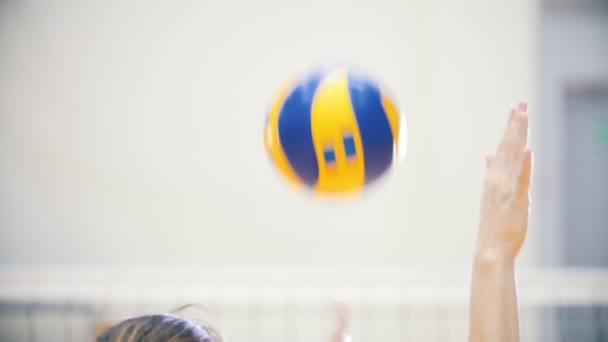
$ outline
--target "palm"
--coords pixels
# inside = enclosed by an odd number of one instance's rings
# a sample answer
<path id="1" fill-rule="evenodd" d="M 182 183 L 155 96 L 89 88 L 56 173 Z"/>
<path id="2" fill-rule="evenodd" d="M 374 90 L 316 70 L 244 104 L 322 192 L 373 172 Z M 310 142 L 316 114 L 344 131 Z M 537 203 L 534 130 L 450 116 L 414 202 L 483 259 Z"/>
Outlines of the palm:
<path id="1" fill-rule="evenodd" d="M 525 239 L 527 230 L 529 211 L 529 190 L 531 174 L 531 153 L 527 146 L 528 120 L 526 103 L 520 103 L 517 108 L 513 108 L 507 128 L 495 156 L 488 157 L 487 166 L 481 210 L 480 247 L 495 249 L 508 253 L 513 257 L 517 255 Z"/>

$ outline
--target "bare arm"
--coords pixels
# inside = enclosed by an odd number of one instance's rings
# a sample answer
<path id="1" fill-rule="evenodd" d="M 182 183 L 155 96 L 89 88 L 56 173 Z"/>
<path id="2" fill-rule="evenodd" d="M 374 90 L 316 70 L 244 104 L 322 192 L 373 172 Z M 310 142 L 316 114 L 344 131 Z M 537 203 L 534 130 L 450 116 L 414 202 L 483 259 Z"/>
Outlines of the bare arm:
<path id="1" fill-rule="evenodd" d="M 518 313 L 514 274 L 514 263 L 494 255 L 478 255 L 474 261 L 471 306 L 470 341 L 474 342 L 491 341 L 519 341 L 519 332 Z"/>
<path id="2" fill-rule="evenodd" d="M 496 341 L 501 342 L 515 342 L 520 340 L 518 310 L 514 273 L 515 260 L 524 242 L 527 230 L 529 207 L 529 190 L 531 171 L 531 153 L 527 148 L 528 119 L 526 103 L 520 103 L 513 111 L 496 155 L 488 158 L 481 209 L 481 218 L 477 251 L 473 265 L 473 273 L 471 293 L 470 342 Z"/>

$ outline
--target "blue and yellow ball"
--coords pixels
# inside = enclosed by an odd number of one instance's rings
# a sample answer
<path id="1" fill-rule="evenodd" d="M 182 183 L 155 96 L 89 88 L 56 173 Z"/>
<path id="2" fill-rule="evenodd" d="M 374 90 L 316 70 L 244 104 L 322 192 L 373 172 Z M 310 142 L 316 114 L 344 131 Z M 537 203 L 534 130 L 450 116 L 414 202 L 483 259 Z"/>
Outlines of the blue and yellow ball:
<path id="1" fill-rule="evenodd" d="M 364 75 L 345 68 L 330 68 L 309 74 L 307 77 L 288 83 L 281 88 L 273 102 L 266 123 L 264 137 L 266 149 L 279 171 L 290 183 L 307 188 L 323 194 L 346 194 L 359 193 L 368 185 L 376 181 L 388 171 L 398 159 L 399 139 L 402 120 L 394 101 L 379 85 Z"/>

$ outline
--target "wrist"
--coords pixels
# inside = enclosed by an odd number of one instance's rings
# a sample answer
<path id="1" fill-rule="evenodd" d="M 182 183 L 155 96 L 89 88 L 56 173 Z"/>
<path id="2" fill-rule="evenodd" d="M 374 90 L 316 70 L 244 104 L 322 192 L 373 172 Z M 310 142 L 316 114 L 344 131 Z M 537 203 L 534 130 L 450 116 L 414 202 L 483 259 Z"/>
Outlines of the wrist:
<path id="1" fill-rule="evenodd" d="M 488 268 L 497 268 L 514 267 L 515 257 L 508 253 L 494 248 L 478 248 L 475 254 L 474 259 L 474 264 L 475 268 L 487 269 Z"/>

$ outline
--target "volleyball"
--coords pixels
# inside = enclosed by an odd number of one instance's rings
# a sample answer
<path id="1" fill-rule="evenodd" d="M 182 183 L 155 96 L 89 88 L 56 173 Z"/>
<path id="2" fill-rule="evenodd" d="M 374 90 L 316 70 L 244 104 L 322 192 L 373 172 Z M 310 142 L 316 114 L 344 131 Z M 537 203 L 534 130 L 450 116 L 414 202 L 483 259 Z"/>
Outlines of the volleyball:
<path id="1" fill-rule="evenodd" d="M 405 122 L 388 92 L 368 76 L 348 68 L 328 68 L 310 73 L 304 77 L 288 82 L 281 87 L 272 102 L 266 121 L 264 132 L 265 147 L 279 173 L 291 184 L 325 194 L 342 194 L 363 192 L 364 188 L 380 179 L 403 156 L 405 147 Z"/>

